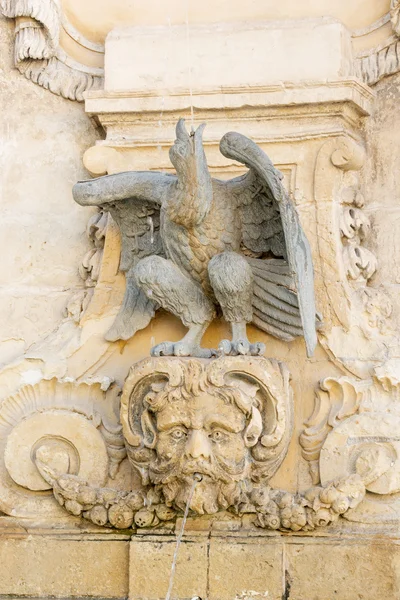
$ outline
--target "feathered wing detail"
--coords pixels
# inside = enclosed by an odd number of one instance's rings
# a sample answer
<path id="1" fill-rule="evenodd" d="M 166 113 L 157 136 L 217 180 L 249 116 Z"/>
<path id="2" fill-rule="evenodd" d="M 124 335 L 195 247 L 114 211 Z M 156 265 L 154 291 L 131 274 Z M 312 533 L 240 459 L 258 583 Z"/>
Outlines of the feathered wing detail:
<path id="1" fill-rule="evenodd" d="M 163 255 L 163 247 L 160 229 L 160 207 L 163 195 L 174 181 L 174 177 L 158 173 L 148 173 L 132 172 L 112 175 L 76 184 L 73 189 L 74 198 L 79 204 L 100 206 L 109 212 L 119 227 L 121 236 L 121 255 L 119 269 L 125 273 L 126 287 L 124 298 L 120 309 L 113 324 L 105 336 L 108 341 L 129 340 L 137 331 L 146 327 L 154 315 L 158 305 L 150 299 L 138 288 L 132 271 L 139 260 L 151 255 Z"/>
<path id="2" fill-rule="evenodd" d="M 285 240 L 279 206 L 275 200 L 271 190 L 264 182 L 260 182 L 260 178 L 254 173 L 250 172 L 244 179 L 248 187 L 244 196 L 245 202 L 240 204 L 242 216 L 242 240 L 245 247 L 255 253 L 271 253 L 276 257 L 282 257 L 287 258 Z"/>
<path id="3" fill-rule="evenodd" d="M 303 335 L 303 330 L 298 301 L 295 291 L 295 284 L 288 265 L 284 259 L 271 259 L 263 260 L 250 258 L 248 260 L 252 268 L 254 279 L 253 310 L 253 323 L 266 332 L 285 341 L 291 341 L 297 337 Z"/>
<path id="4" fill-rule="evenodd" d="M 151 202 L 141 201 L 134 199 L 128 199 L 115 203 L 111 203 L 107 205 L 108 210 L 119 227 L 121 235 L 121 255 L 119 269 L 125 273 L 126 285 L 124 298 L 121 307 L 113 324 L 104 337 L 109 341 L 115 341 L 119 339 L 128 340 L 138 331 L 146 327 L 154 316 L 157 304 L 146 296 L 144 292 L 138 288 L 133 273 L 134 268 L 139 260 L 154 254 L 163 255 L 163 250 L 160 229 L 160 209 Z"/>
<path id="5" fill-rule="evenodd" d="M 236 160 L 246 165 L 250 170 L 246 176 L 232 181 L 232 192 L 236 195 L 242 211 L 243 245 L 256 254 L 268 253 L 281 258 L 269 260 L 253 258 L 249 259 L 255 279 L 255 286 L 253 302 L 254 322 L 259 328 L 280 338 L 289 341 L 300 335 L 304 335 L 308 357 L 312 355 L 317 343 L 313 269 L 311 251 L 306 237 L 300 223 L 296 209 L 281 182 L 281 175 L 264 152 L 252 141 L 241 134 L 232 132 L 225 135 L 220 142 L 221 153 L 228 158 Z"/>
<path id="6" fill-rule="evenodd" d="M 112 325 L 105 335 L 105 339 L 109 341 L 126 340 L 130 339 L 136 332 L 146 327 L 154 316 L 157 305 L 145 295 L 142 290 L 139 290 L 132 273 L 131 269 L 126 275 L 126 287 L 123 301 L 119 311 Z"/>

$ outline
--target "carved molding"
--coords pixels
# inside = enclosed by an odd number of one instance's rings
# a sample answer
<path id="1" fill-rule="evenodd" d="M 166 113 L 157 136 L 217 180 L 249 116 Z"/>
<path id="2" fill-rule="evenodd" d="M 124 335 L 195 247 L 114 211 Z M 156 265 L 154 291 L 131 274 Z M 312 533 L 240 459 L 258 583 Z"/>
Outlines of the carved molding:
<path id="1" fill-rule="evenodd" d="M 74 60 L 59 44 L 61 29 L 75 43 L 97 55 L 104 55 L 104 45 L 86 39 L 69 21 L 58 0 L 1 0 L 0 9 L 5 17 L 15 19 L 15 65 L 26 78 L 58 95 L 71 100 L 83 101 L 84 91 L 101 88 L 103 84 L 104 69 L 100 67 L 93 67 Z M 375 22 L 368 26 L 351 32 L 352 38 L 356 39 L 371 34 L 391 22 L 393 34 L 376 46 L 355 53 L 353 72 L 368 85 L 374 85 L 384 77 L 398 72 L 400 68 L 400 50 L 398 38 L 400 31 L 399 4 L 398 0 L 391 0 L 390 11 Z"/>
<path id="2" fill-rule="evenodd" d="M 103 70 L 99 68 L 89 67 L 73 60 L 59 45 L 60 30 L 62 17 L 62 10 L 57 0 L 1 0 L 0 9 L 5 17 L 15 19 L 15 45 L 14 54 L 16 67 L 26 78 L 58 95 L 71 100 L 83 101 L 83 92 L 101 87 L 103 79 Z"/>

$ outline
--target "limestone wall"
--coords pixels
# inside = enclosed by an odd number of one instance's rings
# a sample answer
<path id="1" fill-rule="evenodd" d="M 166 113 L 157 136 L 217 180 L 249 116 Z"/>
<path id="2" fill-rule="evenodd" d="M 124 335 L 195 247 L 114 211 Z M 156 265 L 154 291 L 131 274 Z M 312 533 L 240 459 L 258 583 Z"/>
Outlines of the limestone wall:
<path id="1" fill-rule="evenodd" d="M 399 326 L 400 312 L 400 253 L 398 248 L 399 240 L 400 215 L 399 196 L 400 183 L 399 176 L 400 147 L 398 133 L 398 129 L 400 116 L 398 108 L 399 104 L 399 87 L 400 79 L 397 74 L 392 77 L 385 79 L 376 86 L 377 98 L 373 115 L 366 125 L 367 143 L 367 163 L 365 169 L 365 183 L 366 197 L 368 201 L 367 210 L 372 220 L 372 231 L 370 246 L 377 255 L 379 262 L 379 267 L 373 279 L 373 286 L 384 286 L 393 301 L 393 316 L 397 327 Z"/>
<path id="2" fill-rule="evenodd" d="M 13 67 L 13 23 L 0 16 L 1 38 L 1 99 L 1 236 L 2 258 L 0 282 L 0 363 L 4 365 L 21 355 L 32 344 L 51 332 L 60 323 L 68 300 L 73 292 L 83 285 L 78 273 L 80 262 L 88 246 L 85 232 L 88 216 L 72 201 L 71 188 L 75 181 L 86 176 L 82 163 L 82 154 L 95 140 L 97 135 L 81 104 L 65 100 L 31 84 Z"/>

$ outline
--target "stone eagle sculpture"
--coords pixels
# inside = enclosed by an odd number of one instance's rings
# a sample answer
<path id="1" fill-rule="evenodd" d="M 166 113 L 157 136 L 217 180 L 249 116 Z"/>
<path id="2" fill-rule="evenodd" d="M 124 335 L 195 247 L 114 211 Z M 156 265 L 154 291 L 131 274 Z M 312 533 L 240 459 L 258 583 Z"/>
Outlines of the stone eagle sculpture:
<path id="1" fill-rule="evenodd" d="M 126 292 L 120 311 L 107 335 L 108 340 L 128 339 L 149 324 L 157 308 L 161 307 L 179 317 L 188 330 L 183 339 L 175 343 L 166 341 L 154 347 L 151 353 L 156 356 L 165 355 L 209 357 L 216 353 L 201 346 L 201 339 L 210 322 L 221 312 L 226 321 L 231 324 L 232 340 L 221 340 L 219 353 L 260 355 L 265 351 L 264 343 L 249 343 L 246 332 L 246 323 L 252 323 L 265 332 L 285 341 L 304 335 L 308 356 L 312 355 L 316 344 L 316 319 L 311 252 L 293 203 L 281 182 L 282 176 L 264 152 L 251 140 L 239 133 L 229 132 L 220 141 L 220 151 L 226 157 L 242 163 L 249 169 L 246 174 L 227 181 L 212 178 L 208 170 L 202 137 L 205 124 L 188 134 L 184 122 L 181 118 L 176 125 L 176 139 L 169 154 L 177 175 L 158 172 L 132 171 L 109 175 L 76 184 L 73 189 L 74 199 L 82 206 L 98 206 L 110 212 L 120 229 L 122 241 L 120 268 L 126 274 Z"/>

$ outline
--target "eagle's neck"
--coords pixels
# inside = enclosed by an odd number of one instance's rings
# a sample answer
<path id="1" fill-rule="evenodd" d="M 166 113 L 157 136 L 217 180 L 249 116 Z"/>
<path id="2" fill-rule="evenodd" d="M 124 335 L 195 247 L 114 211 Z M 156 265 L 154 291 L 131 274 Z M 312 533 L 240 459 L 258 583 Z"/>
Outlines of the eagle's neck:
<path id="1" fill-rule="evenodd" d="M 201 141 L 198 143 L 194 136 L 191 136 L 189 142 L 193 147 L 191 152 L 187 159 L 176 168 L 177 174 L 177 182 L 175 190 L 168 205 L 168 215 L 171 220 L 188 228 L 194 227 L 202 222 L 209 212 L 211 207 L 213 195 L 212 188 L 212 180 L 209 172 L 203 147 Z"/>

